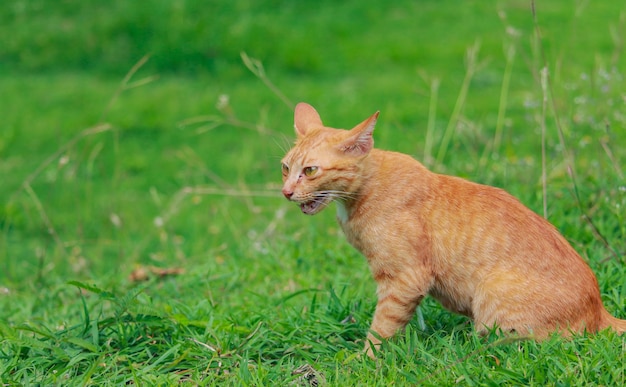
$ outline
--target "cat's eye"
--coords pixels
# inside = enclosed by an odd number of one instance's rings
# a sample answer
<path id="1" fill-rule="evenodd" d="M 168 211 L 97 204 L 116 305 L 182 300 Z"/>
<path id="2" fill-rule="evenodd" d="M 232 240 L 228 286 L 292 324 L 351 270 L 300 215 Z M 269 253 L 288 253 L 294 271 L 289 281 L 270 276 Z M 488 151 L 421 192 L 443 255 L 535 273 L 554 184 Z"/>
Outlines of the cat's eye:
<path id="1" fill-rule="evenodd" d="M 307 177 L 311 177 L 316 174 L 317 170 L 318 172 L 318 167 L 316 166 L 308 166 L 310 167 L 305 167 L 303 171 L 304 173 Z"/>
<path id="2" fill-rule="evenodd" d="M 282 165 L 282 174 L 284 175 L 288 175 L 289 171 L 289 167 L 284 163 Z"/>

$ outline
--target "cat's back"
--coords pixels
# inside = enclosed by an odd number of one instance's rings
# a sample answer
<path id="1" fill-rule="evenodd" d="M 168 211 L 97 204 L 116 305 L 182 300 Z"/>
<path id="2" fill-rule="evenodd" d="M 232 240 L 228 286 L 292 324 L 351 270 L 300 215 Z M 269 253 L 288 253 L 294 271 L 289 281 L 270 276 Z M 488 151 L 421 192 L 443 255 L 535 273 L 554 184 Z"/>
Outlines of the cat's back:
<path id="1" fill-rule="evenodd" d="M 476 183 L 456 177 L 441 175 L 437 175 L 432 181 L 432 199 L 426 206 L 428 220 L 433 237 L 441 239 L 441 245 L 450 249 L 449 254 L 460 253 L 499 257 L 506 256 L 512 259 L 539 260 L 547 255 L 558 255 L 562 257 L 561 262 L 581 259 L 553 225 L 521 203 L 518 199 L 502 189 Z"/>
<path id="2" fill-rule="evenodd" d="M 442 267 L 449 263 L 451 268 L 463 262 L 462 270 L 480 277 L 486 271 L 494 269 L 538 272 L 540 277 L 583 278 L 591 280 L 593 275 L 584 261 L 552 224 L 531 210 L 503 189 L 476 183 L 457 177 L 433 173 L 412 157 L 400 153 L 384 151 L 374 151 L 371 156 L 376 160 L 377 169 L 374 189 L 377 193 L 374 202 L 378 209 L 375 213 L 388 219 L 394 219 L 389 226 L 400 228 L 414 234 L 426 234 L 434 263 L 439 262 Z"/>
<path id="3" fill-rule="evenodd" d="M 585 276 L 591 275 L 582 259 L 553 225 L 524 205 L 516 198 L 502 189 L 476 183 L 457 177 L 433 173 L 415 159 L 405 154 L 373 149 L 371 155 L 371 162 L 367 169 L 374 175 L 368 179 L 366 190 L 368 196 L 367 209 L 363 214 L 390 229 L 399 229 L 410 235 L 425 234 L 428 238 L 433 258 L 446 262 L 463 262 L 468 266 L 475 265 L 476 269 L 507 265 L 525 267 L 535 271 L 558 270 L 562 276 L 575 276 L 584 271 Z"/>
<path id="4" fill-rule="evenodd" d="M 428 205 L 426 221 L 433 248 L 433 262 L 436 271 L 449 280 L 464 282 L 475 286 L 488 279 L 496 281 L 511 281 L 512 277 L 524 283 L 521 287 L 542 288 L 547 283 L 551 284 L 564 281 L 579 284 L 576 288 L 580 294 L 587 294 L 598 286 L 589 267 L 553 225 L 521 203 L 518 199 L 501 189 L 475 183 L 455 177 L 436 175 L 433 190 L 437 193 Z"/>

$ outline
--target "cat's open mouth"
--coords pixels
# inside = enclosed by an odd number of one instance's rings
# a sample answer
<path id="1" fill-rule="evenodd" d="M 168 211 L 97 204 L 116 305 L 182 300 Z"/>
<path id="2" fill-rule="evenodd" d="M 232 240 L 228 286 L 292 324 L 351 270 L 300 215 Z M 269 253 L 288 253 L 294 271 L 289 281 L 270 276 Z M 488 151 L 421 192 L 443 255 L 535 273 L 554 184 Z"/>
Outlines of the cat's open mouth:
<path id="1" fill-rule="evenodd" d="M 300 203 L 301 211 L 305 214 L 309 215 L 313 215 L 317 213 L 323 209 L 331 200 L 331 198 L 325 197 L 317 197 L 310 201 Z"/>

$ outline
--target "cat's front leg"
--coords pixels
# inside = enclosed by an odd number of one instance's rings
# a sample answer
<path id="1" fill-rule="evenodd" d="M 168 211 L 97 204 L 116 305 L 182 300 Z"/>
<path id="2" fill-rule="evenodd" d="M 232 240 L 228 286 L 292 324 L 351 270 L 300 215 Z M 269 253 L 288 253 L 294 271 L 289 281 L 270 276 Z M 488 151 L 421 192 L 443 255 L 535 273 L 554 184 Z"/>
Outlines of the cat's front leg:
<path id="1" fill-rule="evenodd" d="M 364 351 L 371 358 L 375 359 L 374 349 L 379 349 L 381 342 L 380 338 L 385 339 L 391 337 L 399 330 L 405 327 L 412 318 L 417 307 L 427 292 L 421 289 L 416 289 L 415 284 L 407 283 L 406 279 L 400 278 L 401 279 L 383 281 L 378 283 L 378 300 L 375 312 L 368 336 L 365 345 Z"/>

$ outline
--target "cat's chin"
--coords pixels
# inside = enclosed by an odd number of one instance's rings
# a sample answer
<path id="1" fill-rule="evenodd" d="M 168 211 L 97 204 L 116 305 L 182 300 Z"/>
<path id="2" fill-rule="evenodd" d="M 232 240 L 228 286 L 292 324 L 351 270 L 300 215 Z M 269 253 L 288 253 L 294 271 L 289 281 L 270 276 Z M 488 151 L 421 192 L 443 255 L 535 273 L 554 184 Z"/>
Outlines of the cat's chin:
<path id="1" fill-rule="evenodd" d="M 300 206 L 301 210 L 304 214 L 311 215 L 315 215 L 326 207 L 330 201 L 331 200 L 327 199 L 321 200 L 318 199 L 307 202 L 300 203 Z"/>

